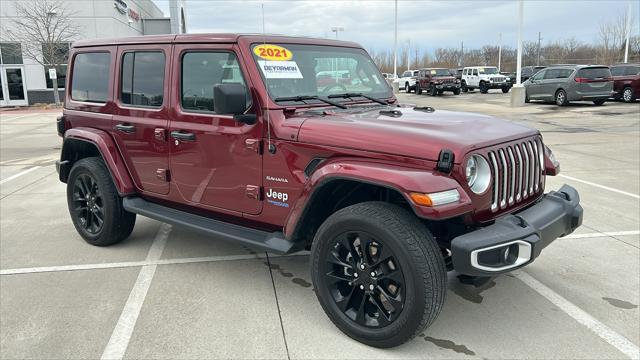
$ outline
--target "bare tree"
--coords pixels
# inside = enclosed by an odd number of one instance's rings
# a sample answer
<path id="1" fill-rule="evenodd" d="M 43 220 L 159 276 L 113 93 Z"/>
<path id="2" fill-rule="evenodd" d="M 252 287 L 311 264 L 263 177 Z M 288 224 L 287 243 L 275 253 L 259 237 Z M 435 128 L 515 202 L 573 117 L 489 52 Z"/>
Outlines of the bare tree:
<path id="1" fill-rule="evenodd" d="M 43 66 L 46 70 L 52 68 L 56 69 L 61 65 L 66 64 L 67 60 L 69 43 L 79 35 L 79 28 L 70 18 L 73 14 L 67 9 L 62 1 L 54 0 L 35 0 L 31 1 L 19 1 L 15 2 L 16 15 L 7 26 L 2 29 L 8 40 L 22 44 L 22 53 Z M 56 105 L 60 104 L 57 80 L 52 80 Z"/>

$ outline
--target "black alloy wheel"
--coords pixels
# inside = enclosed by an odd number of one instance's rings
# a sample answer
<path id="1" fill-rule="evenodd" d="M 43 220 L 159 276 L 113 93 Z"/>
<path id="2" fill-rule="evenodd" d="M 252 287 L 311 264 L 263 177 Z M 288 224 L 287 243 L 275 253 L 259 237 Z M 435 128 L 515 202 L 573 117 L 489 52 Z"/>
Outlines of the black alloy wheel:
<path id="1" fill-rule="evenodd" d="M 325 262 L 321 267 L 324 285 L 328 288 L 333 300 L 341 311 L 350 319 L 359 325 L 374 328 L 387 326 L 397 318 L 404 308 L 405 296 L 405 282 L 403 273 L 399 263 L 391 249 L 386 247 L 370 233 L 362 231 L 349 231 L 338 236 L 334 241 L 332 249 L 327 252 Z"/>
<path id="2" fill-rule="evenodd" d="M 107 246 L 121 241 L 127 238 L 133 230 L 136 218 L 136 214 L 124 210 L 122 200 L 116 189 L 110 173 L 102 159 L 97 157 L 79 159 L 73 165 L 67 181 L 67 199 L 68 209 L 74 226 L 83 239 L 90 244 L 97 246 Z"/>
<path id="3" fill-rule="evenodd" d="M 446 267 L 439 246 L 426 226 L 409 210 L 385 202 L 365 202 L 352 205 L 337 211 L 326 219 L 315 234 L 311 249 L 311 276 L 316 295 L 323 309 L 332 322 L 347 335 L 365 344 L 382 348 L 397 346 L 407 341 L 426 329 L 440 313 L 447 292 Z"/>
<path id="4" fill-rule="evenodd" d="M 102 230 L 104 223 L 104 201 L 98 184 L 91 174 L 85 173 L 78 176 L 75 180 L 73 190 L 73 201 L 74 205 L 73 209 L 81 227 L 90 234 L 98 234 Z"/>

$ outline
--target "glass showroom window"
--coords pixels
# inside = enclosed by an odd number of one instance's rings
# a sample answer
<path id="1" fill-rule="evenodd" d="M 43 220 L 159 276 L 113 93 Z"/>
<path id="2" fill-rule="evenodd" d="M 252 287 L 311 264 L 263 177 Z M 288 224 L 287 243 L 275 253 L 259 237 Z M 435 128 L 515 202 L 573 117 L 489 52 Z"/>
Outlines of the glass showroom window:
<path id="1" fill-rule="evenodd" d="M 21 45 L 18 43 L 14 43 L 4 42 L 0 44 L 0 64 L 8 65 L 9 64 L 23 64 Z"/>

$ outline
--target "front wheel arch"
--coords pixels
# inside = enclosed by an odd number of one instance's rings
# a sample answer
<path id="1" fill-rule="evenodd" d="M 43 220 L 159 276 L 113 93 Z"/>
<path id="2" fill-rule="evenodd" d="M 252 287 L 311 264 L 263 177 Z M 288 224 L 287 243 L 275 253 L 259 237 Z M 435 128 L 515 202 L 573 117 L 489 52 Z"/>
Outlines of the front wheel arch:
<path id="1" fill-rule="evenodd" d="M 327 218 L 337 211 L 343 208 L 360 203 L 374 200 L 394 203 L 408 209 L 415 214 L 415 211 L 410 203 L 405 197 L 400 190 L 387 186 L 354 179 L 335 177 L 327 180 L 317 186 L 308 200 L 296 224 L 291 237 L 292 242 L 303 242 L 310 243 L 313 239 L 318 229 Z M 326 201 L 331 198 L 340 199 L 336 202 Z"/>

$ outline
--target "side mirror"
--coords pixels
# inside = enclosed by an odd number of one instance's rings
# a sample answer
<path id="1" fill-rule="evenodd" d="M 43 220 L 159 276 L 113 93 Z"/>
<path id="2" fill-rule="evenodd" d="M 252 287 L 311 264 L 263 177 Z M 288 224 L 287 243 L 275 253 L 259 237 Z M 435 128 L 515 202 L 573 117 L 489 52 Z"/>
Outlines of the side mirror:
<path id="1" fill-rule="evenodd" d="M 235 120 L 241 122 L 251 125 L 256 122 L 256 114 L 244 114 L 247 108 L 247 90 L 245 86 L 240 84 L 217 84 L 213 86 L 214 102 L 214 109 L 217 114 L 226 115 L 233 115 Z"/>

